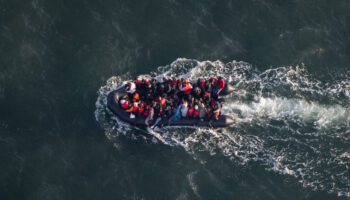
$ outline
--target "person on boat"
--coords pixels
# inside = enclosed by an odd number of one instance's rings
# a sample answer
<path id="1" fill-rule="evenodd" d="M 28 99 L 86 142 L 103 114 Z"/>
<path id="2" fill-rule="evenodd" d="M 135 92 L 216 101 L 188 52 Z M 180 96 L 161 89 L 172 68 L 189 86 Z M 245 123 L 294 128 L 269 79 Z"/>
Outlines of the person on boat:
<path id="1" fill-rule="evenodd" d="M 130 104 L 128 95 L 126 95 L 122 97 L 119 103 L 120 103 L 121 107 L 126 110 L 130 108 L 132 105 Z"/>
<path id="2" fill-rule="evenodd" d="M 151 126 L 152 129 L 157 126 L 160 121 L 161 123 L 163 111 L 162 106 L 161 106 L 158 104 L 157 103 L 154 109 L 154 116 L 153 118 L 155 119 L 155 123 Z"/>
<path id="3" fill-rule="evenodd" d="M 173 108 L 170 103 L 167 103 L 167 104 L 163 112 L 163 114 L 162 118 L 166 120 L 167 120 L 172 116 L 173 112 Z"/>
<path id="4" fill-rule="evenodd" d="M 209 91 L 205 91 L 204 94 L 203 98 L 202 99 L 204 103 L 208 104 L 210 102 L 211 98 L 211 93 Z"/>
<path id="5" fill-rule="evenodd" d="M 181 106 L 177 106 L 177 107 L 174 106 L 175 111 L 174 111 L 172 116 L 171 117 L 168 121 L 168 124 L 169 126 L 172 121 L 177 121 L 181 119 Z"/>
<path id="6" fill-rule="evenodd" d="M 145 95 L 147 90 L 148 84 L 148 83 L 147 79 L 142 79 L 140 85 L 139 89 L 137 90 L 140 94 L 140 95 L 142 99 Z"/>
<path id="7" fill-rule="evenodd" d="M 201 102 L 199 102 L 198 105 L 199 116 L 198 116 L 201 121 L 203 121 L 206 115 L 206 109 L 205 105 Z"/>
<path id="8" fill-rule="evenodd" d="M 164 84 L 160 83 L 157 83 L 156 96 L 160 96 L 164 94 L 165 91 Z"/>
<path id="9" fill-rule="evenodd" d="M 146 119 L 145 118 L 145 123 L 148 127 L 149 126 L 149 122 L 153 120 L 154 118 L 154 116 L 156 104 L 154 101 L 153 104 L 149 109 L 148 111 L 148 115 Z"/>
<path id="10" fill-rule="evenodd" d="M 204 87 L 205 81 L 204 79 L 199 78 L 197 81 L 196 86 L 200 88 L 203 87 Z"/>
<path id="11" fill-rule="evenodd" d="M 131 82 L 129 83 L 128 83 L 125 89 L 125 92 L 129 94 L 134 94 L 136 91 L 136 87 L 135 83 Z"/>
<path id="12" fill-rule="evenodd" d="M 192 94 L 194 98 L 199 99 L 202 97 L 202 92 L 200 88 L 201 87 L 195 86 L 192 91 Z"/>
<path id="13" fill-rule="evenodd" d="M 138 101 L 134 101 L 132 107 L 132 111 L 131 112 L 135 114 L 137 114 L 139 106 L 139 105 Z"/>
<path id="14" fill-rule="evenodd" d="M 213 109 L 209 106 L 207 106 L 206 109 L 205 115 L 205 119 L 208 121 L 210 121 L 213 115 Z"/>
<path id="15" fill-rule="evenodd" d="M 172 87 L 170 83 L 170 81 L 168 81 L 164 83 L 163 82 L 164 88 L 163 92 L 168 95 L 172 94 Z"/>
<path id="16" fill-rule="evenodd" d="M 217 101 L 215 101 L 214 105 L 212 111 L 213 109 L 212 117 L 213 119 L 218 120 L 221 113 L 221 106 L 219 102 Z"/>
<path id="17" fill-rule="evenodd" d="M 191 103 L 191 105 L 190 103 L 188 107 L 187 118 L 193 118 L 194 117 L 194 113 L 195 109 L 193 103 Z"/>
<path id="18" fill-rule="evenodd" d="M 150 83 L 151 83 L 151 91 L 154 93 L 151 95 L 155 95 L 157 92 L 157 80 L 156 79 L 152 79 Z"/>
<path id="19" fill-rule="evenodd" d="M 199 118 L 199 115 L 200 111 L 199 113 L 199 108 L 198 104 L 195 104 L 194 107 L 194 111 L 193 118 Z"/>
<path id="20" fill-rule="evenodd" d="M 182 84 L 180 80 L 178 80 L 177 79 L 176 84 L 174 89 L 176 94 L 177 93 L 179 92 L 179 89 L 181 85 Z"/>
<path id="21" fill-rule="evenodd" d="M 136 90 L 140 90 L 141 88 L 141 79 L 140 78 L 136 78 L 134 81 L 134 82 L 136 86 Z"/>
<path id="22" fill-rule="evenodd" d="M 188 102 L 184 99 L 183 98 L 182 102 L 179 107 L 180 107 L 181 115 L 181 117 L 185 118 L 187 116 L 188 110 Z"/>
<path id="23" fill-rule="evenodd" d="M 212 86 L 209 80 L 206 80 L 203 87 L 204 87 L 204 90 L 202 91 L 210 91 Z"/>
<path id="24" fill-rule="evenodd" d="M 190 83 L 186 81 L 188 80 L 184 79 L 182 82 L 182 83 L 179 89 L 180 91 L 180 96 L 182 96 L 182 98 L 183 98 L 189 94 L 190 94 L 191 90 L 192 92 L 192 87 Z"/>
<path id="25" fill-rule="evenodd" d="M 225 82 L 223 78 L 222 77 L 218 77 L 218 79 L 216 83 L 217 90 L 218 90 L 217 94 L 219 94 L 225 87 Z"/>
<path id="26" fill-rule="evenodd" d="M 155 94 L 155 91 L 154 91 L 151 83 L 148 83 L 146 88 L 144 92 L 144 98 L 147 104 L 151 104 L 152 101 Z"/>
<path id="27" fill-rule="evenodd" d="M 149 105 L 145 104 L 145 108 L 143 114 L 145 117 L 148 117 L 150 108 L 151 108 L 151 105 Z"/>
<path id="28" fill-rule="evenodd" d="M 177 86 L 178 80 L 175 76 L 170 82 L 170 86 L 171 86 L 173 91 L 175 91 Z"/>
<path id="29" fill-rule="evenodd" d="M 158 96 L 157 101 L 157 103 L 163 107 L 166 105 L 167 101 L 165 97 L 165 95 L 161 96 Z"/>
<path id="30" fill-rule="evenodd" d="M 140 102 L 138 105 L 137 115 L 140 116 L 142 116 L 145 110 L 145 103 L 144 102 Z"/>
<path id="31" fill-rule="evenodd" d="M 211 76 L 209 79 L 210 84 L 213 86 L 215 86 L 217 81 L 217 78 Z"/>

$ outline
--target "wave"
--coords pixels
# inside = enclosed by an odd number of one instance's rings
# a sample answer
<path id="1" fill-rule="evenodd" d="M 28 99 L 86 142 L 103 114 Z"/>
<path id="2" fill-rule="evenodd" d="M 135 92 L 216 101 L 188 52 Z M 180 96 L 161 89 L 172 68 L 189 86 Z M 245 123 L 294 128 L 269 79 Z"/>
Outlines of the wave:
<path id="1" fill-rule="evenodd" d="M 233 126 L 222 129 L 214 129 L 182 127 L 166 127 L 153 130 L 146 130 L 131 126 L 115 117 L 106 107 L 107 94 L 132 78 L 128 75 L 110 77 L 105 86 L 99 89 L 96 104 L 95 117 L 105 131 L 107 137 L 117 145 L 117 137 L 123 135 L 132 139 L 155 143 L 160 142 L 166 145 L 183 148 L 196 159 L 203 163 L 207 162 L 200 152 L 207 151 L 210 155 L 223 154 L 235 164 L 248 165 L 252 162 L 258 163 L 269 170 L 295 177 L 304 186 L 316 190 L 323 190 L 343 196 L 350 196 L 348 189 L 350 185 L 348 173 L 350 164 L 350 157 L 348 153 L 350 140 L 350 112 L 349 108 L 350 90 L 350 82 L 347 78 L 324 81 L 320 81 L 309 74 L 305 66 L 282 67 L 260 71 L 252 67 L 249 63 L 233 61 L 228 63 L 224 63 L 220 61 L 199 61 L 191 59 L 180 58 L 168 65 L 159 67 L 156 71 L 140 76 L 159 79 L 163 77 L 185 77 L 193 81 L 200 77 L 208 78 L 212 75 L 223 77 L 237 89 L 227 98 L 223 109 L 224 113 L 234 116 L 235 122 Z"/>

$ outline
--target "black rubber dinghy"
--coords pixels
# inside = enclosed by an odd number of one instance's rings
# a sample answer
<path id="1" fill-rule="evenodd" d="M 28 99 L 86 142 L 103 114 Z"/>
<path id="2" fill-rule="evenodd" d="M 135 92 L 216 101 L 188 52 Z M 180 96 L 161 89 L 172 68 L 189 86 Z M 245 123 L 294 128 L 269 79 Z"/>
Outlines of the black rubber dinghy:
<path id="1" fill-rule="evenodd" d="M 124 91 L 124 85 L 117 90 L 113 91 L 108 94 L 107 101 L 107 107 L 116 115 L 122 120 L 134 125 L 141 126 L 147 126 L 144 122 L 146 117 L 142 116 L 137 116 L 134 118 L 130 118 L 130 113 L 126 112 L 119 104 L 119 102 L 120 98 L 126 94 Z M 186 126 L 209 127 L 226 127 L 232 124 L 233 124 L 234 121 L 232 117 L 224 115 L 221 115 L 218 120 L 212 120 L 211 122 L 207 121 L 202 121 L 198 119 L 183 119 L 183 118 L 177 121 L 173 121 L 169 124 L 166 122 L 161 121 L 158 125 L 171 126 Z M 226 95 L 233 91 L 232 86 L 230 87 L 226 87 L 230 89 L 231 90 L 224 90 L 219 94 L 222 95 Z M 154 121 L 149 123 L 151 124 L 149 125 L 153 125 Z"/>

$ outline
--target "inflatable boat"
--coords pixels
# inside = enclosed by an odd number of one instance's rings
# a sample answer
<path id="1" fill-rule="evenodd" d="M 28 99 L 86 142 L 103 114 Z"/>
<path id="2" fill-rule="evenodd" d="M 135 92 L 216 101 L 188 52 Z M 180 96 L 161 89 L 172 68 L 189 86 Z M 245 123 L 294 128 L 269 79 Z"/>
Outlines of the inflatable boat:
<path id="1" fill-rule="evenodd" d="M 140 126 L 146 126 L 145 122 L 145 116 L 137 116 L 134 118 L 130 118 L 130 113 L 126 112 L 119 104 L 120 98 L 126 94 L 124 91 L 124 85 L 118 89 L 110 92 L 107 98 L 107 107 L 117 116 L 122 120 L 127 122 L 133 125 Z M 234 123 L 234 121 L 232 117 L 225 115 L 220 115 L 218 120 L 204 121 L 199 120 L 201 119 L 185 119 L 183 118 L 177 121 L 172 121 L 170 122 L 162 120 L 161 122 L 156 125 L 161 126 L 185 126 L 208 127 L 225 127 L 230 125 Z M 221 91 L 220 95 L 226 95 L 232 92 L 233 90 L 232 86 L 228 85 Z M 150 124 L 152 126 L 155 120 L 154 119 Z"/>

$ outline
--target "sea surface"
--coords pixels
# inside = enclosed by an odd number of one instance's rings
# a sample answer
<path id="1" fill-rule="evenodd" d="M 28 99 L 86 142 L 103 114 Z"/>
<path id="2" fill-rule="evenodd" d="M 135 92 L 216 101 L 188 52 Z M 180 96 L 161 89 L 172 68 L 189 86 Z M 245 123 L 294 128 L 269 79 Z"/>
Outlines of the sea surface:
<path id="1" fill-rule="evenodd" d="M 128 199 L 286 199 L 297 200 L 350 199 L 350 2 L 346 0 L 235 0 L 230 1 L 158 0 L 149 1 L 119 0 L 0 0 L 0 200 L 11 200 Z M 180 76 L 192 79 L 222 75 L 236 90 L 227 97 L 223 112 L 236 120 L 232 126 L 219 129 L 181 127 L 148 129 L 131 126 L 115 117 L 106 106 L 106 97 L 109 92 L 138 76 L 158 78 Z"/>

